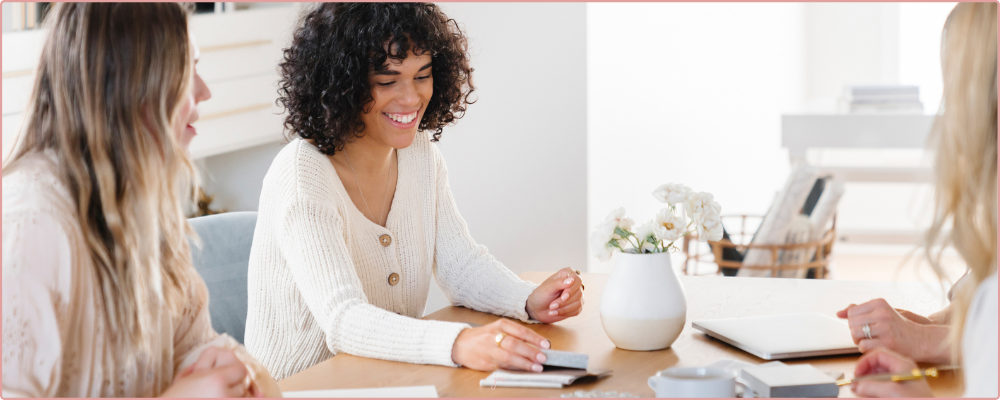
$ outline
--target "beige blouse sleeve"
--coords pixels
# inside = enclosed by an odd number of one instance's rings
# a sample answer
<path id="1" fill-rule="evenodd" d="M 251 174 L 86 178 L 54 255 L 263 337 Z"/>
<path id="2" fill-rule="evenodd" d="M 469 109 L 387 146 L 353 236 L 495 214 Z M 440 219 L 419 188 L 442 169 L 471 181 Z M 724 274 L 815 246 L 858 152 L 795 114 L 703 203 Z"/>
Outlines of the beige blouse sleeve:
<path id="1" fill-rule="evenodd" d="M 71 249 L 66 231 L 52 217 L 40 212 L 3 214 L 2 245 L 2 330 L 3 397 L 56 397 L 60 383 L 63 346 L 60 327 L 65 304 L 70 295 L 71 270 Z"/>
<path id="2" fill-rule="evenodd" d="M 176 327 L 174 338 L 174 376 L 184 369 L 195 363 L 203 351 L 210 347 L 218 347 L 234 351 L 239 359 L 247 366 L 252 380 L 262 389 L 267 397 L 281 397 L 276 381 L 270 375 L 267 370 L 248 353 L 244 346 L 239 344 L 235 339 L 228 335 L 215 332 L 211 325 L 211 321 L 208 306 L 208 291 L 203 281 L 199 278 L 195 283 L 188 304 L 184 309 Z"/>

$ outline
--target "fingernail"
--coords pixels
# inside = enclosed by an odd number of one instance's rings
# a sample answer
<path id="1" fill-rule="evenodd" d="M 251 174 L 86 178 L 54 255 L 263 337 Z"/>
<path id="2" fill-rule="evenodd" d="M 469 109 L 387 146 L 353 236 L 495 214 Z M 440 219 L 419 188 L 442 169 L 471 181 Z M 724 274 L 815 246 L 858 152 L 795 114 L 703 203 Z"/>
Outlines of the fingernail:
<path id="1" fill-rule="evenodd" d="M 550 304 L 550 310 L 553 310 L 558 308 L 558 303 L 556 302 L 554 302 Z"/>
<path id="2" fill-rule="evenodd" d="M 568 300 L 569 295 L 567 294 L 569 293 L 563 293 L 563 296 L 562 294 L 561 299 L 565 301 Z"/>
<path id="3" fill-rule="evenodd" d="M 553 311 L 549 311 L 549 315 L 552 316 L 554 316 L 558 314 L 558 311 L 556 310 L 551 310 Z"/>
<path id="4" fill-rule="evenodd" d="M 543 368 L 541 365 L 537 364 L 533 364 L 532 366 L 532 370 L 535 372 L 542 372 Z"/>
<path id="5" fill-rule="evenodd" d="M 568 279 L 564 280 L 564 284 L 567 285 L 572 284 L 573 280 L 573 278 L 566 278 Z"/>
<path id="6" fill-rule="evenodd" d="M 547 339 L 543 339 L 541 343 L 542 348 L 547 349 L 551 348 L 550 347 L 550 343 Z"/>
<path id="7" fill-rule="evenodd" d="M 546 356 L 542 353 L 538 353 L 536 357 L 536 358 L 540 363 L 544 363 L 546 360 Z"/>

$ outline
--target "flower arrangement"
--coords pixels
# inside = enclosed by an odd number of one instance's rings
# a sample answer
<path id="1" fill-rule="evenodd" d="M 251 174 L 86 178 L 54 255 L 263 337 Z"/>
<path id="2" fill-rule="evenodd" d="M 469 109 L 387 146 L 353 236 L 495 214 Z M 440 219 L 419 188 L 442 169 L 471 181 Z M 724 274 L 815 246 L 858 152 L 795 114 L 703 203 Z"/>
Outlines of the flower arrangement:
<path id="1" fill-rule="evenodd" d="M 717 241 L 722 239 L 721 206 L 715 201 L 712 194 L 705 192 L 694 192 L 689 188 L 681 184 L 672 183 L 659 186 L 652 194 L 658 200 L 669 205 L 658 212 L 653 220 L 637 226 L 631 218 L 625 217 L 625 208 L 619 208 L 613 211 L 595 228 L 590 240 L 594 256 L 603 261 L 609 260 L 614 251 L 637 253 L 656 253 L 680 250 L 674 245 L 675 241 L 692 232 L 697 232 L 701 241 Z"/>

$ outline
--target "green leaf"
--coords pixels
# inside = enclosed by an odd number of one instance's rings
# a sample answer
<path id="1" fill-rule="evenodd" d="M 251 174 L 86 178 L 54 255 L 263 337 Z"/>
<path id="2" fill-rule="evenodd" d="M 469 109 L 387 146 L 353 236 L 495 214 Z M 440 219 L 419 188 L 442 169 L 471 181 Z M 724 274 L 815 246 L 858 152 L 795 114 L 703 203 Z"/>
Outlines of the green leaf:
<path id="1" fill-rule="evenodd" d="M 619 227 L 616 226 L 615 231 L 613 231 L 624 239 L 632 235 L 632 233 L 624 230 Z"/>

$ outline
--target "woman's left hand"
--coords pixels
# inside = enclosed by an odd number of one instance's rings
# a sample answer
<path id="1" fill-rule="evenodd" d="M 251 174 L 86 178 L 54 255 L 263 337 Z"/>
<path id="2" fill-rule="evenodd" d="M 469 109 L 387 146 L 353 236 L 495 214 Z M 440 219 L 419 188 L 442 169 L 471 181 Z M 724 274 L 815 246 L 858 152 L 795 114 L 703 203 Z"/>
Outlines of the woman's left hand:
<path id="1" fill-rule="evenodd" d="M 568 267 L 558 271 L 539 285 L 528 297 L 525 308 L 530 318 L 545 323 L 557 322 L 579 314 L 582 310 L 584 300 L 583 291 L 583 285 L 579 275 L 573 270 Z"/>

